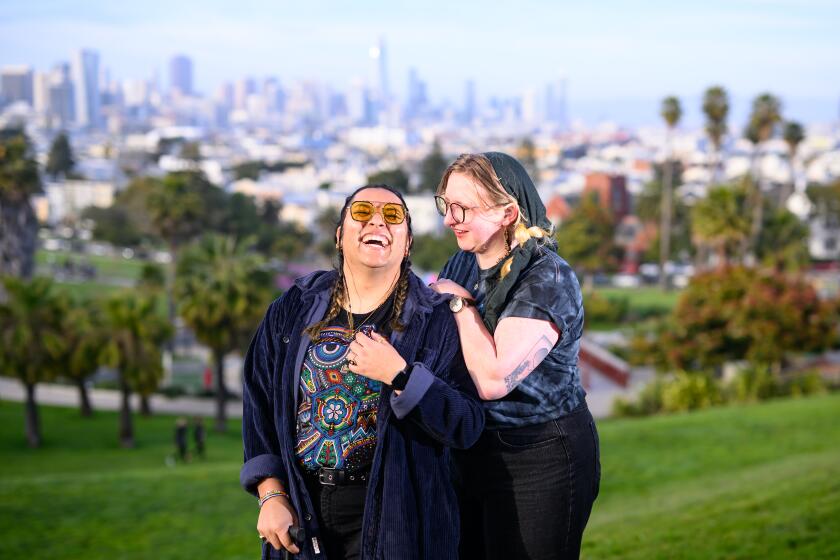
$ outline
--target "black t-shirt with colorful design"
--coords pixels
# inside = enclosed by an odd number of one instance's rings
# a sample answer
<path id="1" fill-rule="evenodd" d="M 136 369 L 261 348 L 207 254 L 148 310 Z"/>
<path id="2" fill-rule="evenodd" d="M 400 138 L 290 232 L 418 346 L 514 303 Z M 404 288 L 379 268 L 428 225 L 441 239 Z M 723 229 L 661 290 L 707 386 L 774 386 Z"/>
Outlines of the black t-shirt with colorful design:
<path id="1" fill-rule="evenodd" d="M 346 312 L 342 310 L 332 323 L 322 330 L 319 337 L 312 342 L 307 350 L 300 377 L 301 398 L 297 413 L 297 438 L 296 453 L 299 463 L 306 470 L 314 471 L 321 467 L 338 468 L 359 471 L 367 470 L 371 465 L 376 444 L 376 422 L 382 383 L 349 371 L 347 356 L 353 333 L 349 326 Z M 393 295 L 371 314 L 353 314 L 353 322 L 357 331 L 369 334 L 373 330 L 386 337 L 390 334 L 389 321 L 394 301 Z"/>

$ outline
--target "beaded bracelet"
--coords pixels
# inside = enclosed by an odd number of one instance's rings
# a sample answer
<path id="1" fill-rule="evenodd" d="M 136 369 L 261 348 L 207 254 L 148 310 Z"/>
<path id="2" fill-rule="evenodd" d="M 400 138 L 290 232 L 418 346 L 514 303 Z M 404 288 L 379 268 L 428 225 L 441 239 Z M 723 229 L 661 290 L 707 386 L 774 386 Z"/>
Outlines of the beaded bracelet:
<path id="1" fill-rule="evenodd" d="M 259 508 L 261 508 L 266 501 L 272 498 L 279 496 L 283 496 L 289 499 L 289 494 L 283 491 L 279 490 L 270 490 L 263 495 L 258 501 Z"/>

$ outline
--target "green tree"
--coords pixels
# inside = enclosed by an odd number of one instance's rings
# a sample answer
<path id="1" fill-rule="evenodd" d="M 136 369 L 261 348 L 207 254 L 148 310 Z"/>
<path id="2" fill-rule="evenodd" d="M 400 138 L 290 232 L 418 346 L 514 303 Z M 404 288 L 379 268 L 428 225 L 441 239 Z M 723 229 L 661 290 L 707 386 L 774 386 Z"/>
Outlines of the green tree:
<path id="1" fill-rule="evenodd" d="M 30 447 L 39 447 L 41 443 L 41 434 L 38 410 L 36 402 L 36 384 L 55 379 L 59 372 L 60 359 L 64 351 L 64 342 L 62 330 L 65 306 L 63 301 L 55 292 L 52 281 L 46 278 L 35 278 L 29 281 L 7 276 L 3 281 L 7 300 L 0 303 L 0 374 L 16 378 L 24 385 L 26 393 L 25 414 L 25 427 L 27 441 Z"/>
<path id="2" fill-rule="evenodd" d="M 103 363 L 118 370 L 121 398 L 119 438 L 123 447 L 134 447 L 134 434 L 130 398 L 133 391 L 142 391 L 147 392 L 149 387 L 156 386 L 163 377 L 161 347 L 172 334 L 172 325 L 157 313 L 156 298 L 136 293 L 121 293 L 110 297 L 105 303 L 104 316 L 104 323 L 108 333 L 107 342 L 103 348 L 102 355 Z"/>
<path id="3" fill-rule="evenodd" d="M 59 176 L 64 177 L 68 176 L 72 171 L 75 165 L 75 158 L 67 134 L 62 130 L 55 138 L 51 145 L 46 165 L 45 170 L 53 179 L 57 179 Z"/>
<path id="4" fill-rule="evenodd" d="M 721 150 L 723 139 L 728 130 L 727 119 L 730 107 L 728 93 L 722 86 L 711 86 L 704 93 L 702 109 L 706 117 L 705 130 L 715 152 L 715 158 L 711 174 L 712 184 L 716 183 L 721 162 Z"/>
<path id="5" fill-rule="evenodd" d="M 438 185 L 449 163 L 442 151 L 439 141 L 435 140 L 429 153 L 422 161 L 420 167 L 420 184 L 418 188 L 419 191 L 432 192 L 436 191 Z"/>
<path id="6" fill-rule="evenodd" d="M 661 218 L 659 232 L 660 245 L 659 266 L 659 284 L 662 289 L 668 289 L 670 286 L 666 272 L 665 266 L 670 254 L 671 233 L 673 206 L 673 178 L 672 139 L 673 131 L 681 119 L 682 111 L 679 99 L 673 96 L 667 96 L 661 103 L 660 113 L 667 126 L 666 141 L 666 155 L 664 165 Z"/>
<path id="7" fill-rule="evenodd" d="M 451 233 L 447 232 L 442 235 L 428 234 L 415 235 L 410 257 L 413 263 L 419 270 L 436 273 L 439 272 L 448 259 L 458 250 L 458 246 L 456 238 Z"/>
<path id="8" fill-rule="evenodd" d="M 771 138 L 778 124 L 782 120 L 781 113 L 782 108 L 781 101 L 770 93 L 763 93 L 754 99 L 745 136 L 754 144 L 752 165 L 753 187 L 750 194 L 750 202 L 752 218 L 750 236 L 745 243 L 746 257 L 749 262 L 754 262 L 763 223 L 764 205 L 760 160 L 762 144 Z"/>
<path id="9" fill-rule="evenodd" d="M 37 164 L 29 140 L 20 129 L 1 129 L 0 134 L 0 276 L 7 275 L 30 278 L 34 270 L 34 255 L 36 250 L 38 223 L 30 201 L 32 195 L 43 192 Z"/>
<path id="10" fill-rule="evenodd" d="M 180 156 L 181 158 L 195 162 L 201 161 L 202 157 L 200 147 L 200 143 L 197 141 L 189 141 L 183 143 L 180 149 Z"/>
<path id="11" fill-rule="evenodd" d="M 265 166 L 262 161 L 256 160 L 258 161 L 248 161 L 237 164 L 233 167 L 234 180 L 249 179 L 256 181 L 259 179 L 260 173 L 264 170 Z"/>
<path id="12" fill-rule="evenodd" d="M 179 314 L 194 332 L 198 340 L 210 348 L 214 358 L 216 389 L 216 430 L 222 432 L 226 431 L 225 403 L 227 396 L 224 374 L 224 356 L 235 351 L 244 352 L 272 294 L 271 277 L 263 270 L 263 259 L 251 250 L 247 242 L 238 242 L 232 238 L 213 235 L 204 237 L 200 241 L 183 252 L 178 262 L 175 293 L 178 301 Z"/>
<path id="13" fill-rule="evenodd" d="M 593 193 L 584 197 L 572 213 L 561 225 L 557 233 L 558 251 L 565 259 L 574 264 L 575 269 L 581 271 L 585 278 L 585 288 L 590 291 L 593 286 L 593 274 L 615 270 L 618 264 L 617 249 L 615 242 L 615 220 L 611 213 L 600 205 L 596 195 Z"/>
<path id="14" fill-rule="evenodd" d="M 741 267 L 733 267 L 696 275 L 682 294 L 668 324 L 655 342 L 669 366 L 676 369 L 699 370 L 719 367 L 727 361 L 746 360 L 758 364 L 768 364 L 777 369 L 791 353 L 821 351 L 836 342 L 836 307 L 832 302 L 821 300 L 813 286 L 801 277 Z"/>
<path id="15" fill-rule="evenodd" d="M 527 137 L 522 139 L 515 151 L 516 156 L 527 172 L 535 184 L 539 184 L 539 170 L 536 155 L 536 148 L 532 139 Z"/>
<path id="16" fill-rule="evenodd" d="M 154 293 L 165 289 L 165 270 L 160 266 L 151 262 L 148 262 L 143 265 L 137 284 L 139 289 Z"/>
<path id="17" fill-rule="evenodd" d="M 661 224 L 662 197 L 664 165 L 654 165 L 654 179 L 644 185 L 642 191 L 637 197 L 634 204 L 636 215 L 644 222 L 648 224 L 655 224 L 657 232 Z M 673 212 L 672 226 L 670 234 L 671 238 L 669 259 L 677 259 L 684 254 L 692 254 L 693 250 L 691 234 L 691 217 L 690 208 L 681 198 L 676 198 L 672 206 Z M 644 256 L 645 262 L 658 262 L 660 245 L 658 232 L 656 238 L 652 241 Z M 676 160 L 672 166 L 672 176 L 676 184 L 680 184 L 682 180 L 682 164 Z"/>
<path id="18" fill-rule="evenodd" d="M 746 189 L 741 185 L 731 186 L 724 185 L 710 188 L 706 197 L 696 203 L 691 212 L 692 236 L 698 247 L 698 253 L 705 254 L 705 247 L 716 251 L 718 256 L 718 266 L 722 268 L 728 265 L 731 257 L 738 252 L 743 240 L 749 235 L 750 224 L 746 214 Z"/>
<path id="19" fill-rule="evenodd" d="M 795 186 L 796 174 L 795 160 L 799 145 L 805 139 L 804 129 L 800 123 L 793 121 L 788 121 L 784 123 L 782 136 L 788 148 L 788 158 L 791 174 L 791 180 L 785 189 L 783 189 L 780 195 L 780 206 L 784 203 L 793 191 Z"/>
<path id="20" fill-rule="evenodd" d="M 115 203 L 105 208 L 93 206 L 85 208 L 82 213 L 82 218 L 93 222 L 92 234 L 94 239 L 106 242 L 119 247 L 136 247 L 142 244 L 144 237 L 135 225 L 133 217 L 124 206 Z"/>
<path id="21" fill-rule="evenodd" d="M 807 225 L 785 208 L 765 208 L 765 222 L 763 226 L 757 249 L 757 255 L 761 262 L 778 270 L 798 270 L 807 266 L 810 260 L 808 248 L 809 229 Z"/>
<path id="22" fill-rule="evenodd" d="M 64 314 L 62 329 L 64 340 L 64 352 L 60 360 L 64 365 L 62 374 L 76 385 L 79 392 L 81 416 L 88 417 L 92 415 L 92 408 L 86 385 L 86 381 L 96 372 L 101 362 L 102 349 L 107 342 L 108 334 L 104 329 L 101 309 L 98 303 L 94 305 L 87 301 L 69 300 L 69 307 Z"/>
<path id="23" fill-rule="evenodd" d="M 168 268 L 167 289 L 168 315 L 171 323 L 175 320 L 175 304 L 173 296 L 175 269 L 179 249 L 207 230 L 218 229 L 224 218 L 225 196 L 223 191 L 208 181 L 202 173 L 186 172 L 168 174 L 162 181 L 154 183 L 151 191 L 146 198 L 146 207 L 152 223 L 158 235 L 167 244 L 171 258 Z"/>
<path id="24" fill-rule="evenodd" d="M 321 211 L 316 220 L 320 236 L 320 240 L 318 244 L 318 251 L 327 258 L 332 258 L 336 252 L 336 247 L 335 230 L 340 215 L 339 210 L 332 206 L 328 206 Z"/>
<path id="25" fill-rule="evenodd" d="M 378 184 L 385 184 L 403 193 L 407 193 L 408 189 L 409 178 L 406 173 L 400 168 L 394 168 L 392 169 L 380 170 L 368 176 L 367 183 L 371 185 Z"/>

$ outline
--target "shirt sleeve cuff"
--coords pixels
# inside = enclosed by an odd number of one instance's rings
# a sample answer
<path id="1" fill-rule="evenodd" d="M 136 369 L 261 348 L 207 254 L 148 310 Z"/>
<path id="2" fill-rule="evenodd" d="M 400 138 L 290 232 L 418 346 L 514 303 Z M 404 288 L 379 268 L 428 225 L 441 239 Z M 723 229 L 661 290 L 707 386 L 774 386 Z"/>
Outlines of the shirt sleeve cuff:
<path id="1" fill-rule="evenodd" d="M 271 454 L 262 454 L 254 457 L 244 463 L 240 473 L 240 483 L 245 490 L 256 496 L 257 496 L 257 487 L 260 482 L 267 478 L 275 478 L 284 479 L 285 470 L 280 456 Z"/>
<path id="2" fill-rule="evenodd" d="M 412 372 L 405 388 L 399 395 L 392 393 L 390 397 L 390 402 L 392 409 L 397 417 L 401 419 L 405 417 L 419 402 L 424 396 L 435 379 L 433 374 L 422 363 L 416 362 L 413 365 Z"/>

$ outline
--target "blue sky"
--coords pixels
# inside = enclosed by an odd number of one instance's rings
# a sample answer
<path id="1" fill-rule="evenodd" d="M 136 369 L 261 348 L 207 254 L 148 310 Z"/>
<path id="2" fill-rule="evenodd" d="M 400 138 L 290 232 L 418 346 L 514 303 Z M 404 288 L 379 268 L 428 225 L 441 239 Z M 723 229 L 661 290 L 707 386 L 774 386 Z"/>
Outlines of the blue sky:
<path id="1" fill-rule="evenodd" d="M 123 4 L 112 1 L 0 0 L 0 65 L 25 63 L 44 70 L 82 46 L 100 50 L 101 62 L 114 78 L 146 78 L 158 71 L 165 84 L 167 59 L 182 52 L 194 58 L 197 88 L 210 92 L 220 81 L 248 75 L 274 75 L 285 81 L 310 77 L 344 89 L 355 78 L 369 75 L 368 48 L 382 35 L 387 43 L 391 88 L 402 95 L 410 66 L 416 67 L 434 98 L 447 97 L 460 104 L 465 80 L 475 79 L 479 96 L 516 94 L 531 87 L 541 90 L 548 81 L 564 75 L 568 80 L 570 110 L 591 119 L 608 118 L 629 121 L 656 121 L 657 100 L 670 93 L 685 97 L 689 122 L 700 114 L 694 107 L 704 87 L 720 82 L 732 92 L 737 110 L 745 109 L 751 96 L 766 90 L 782 96 L 793 118 L 810 121 L 837 119 L 840 99 L 840 2 L 829 0 L 708 0 L 704 2 L 627 1 L 575 2 L 520 0 L 514 2 L 398 1 L 202 1 L 152 0 Z"/>

